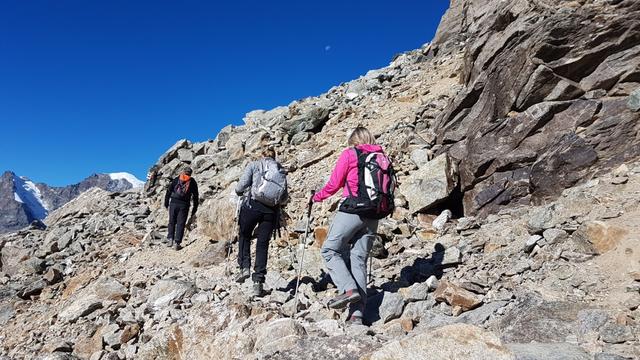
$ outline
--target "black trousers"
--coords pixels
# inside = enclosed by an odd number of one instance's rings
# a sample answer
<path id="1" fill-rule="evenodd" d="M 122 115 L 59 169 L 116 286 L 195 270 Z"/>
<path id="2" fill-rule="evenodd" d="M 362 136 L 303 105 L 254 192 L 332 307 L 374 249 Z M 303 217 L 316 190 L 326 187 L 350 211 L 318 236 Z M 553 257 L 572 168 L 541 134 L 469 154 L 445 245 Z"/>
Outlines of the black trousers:
<path id="1" fill-rule="evenodd" d="M 262 283 L 265 281 L 269 242 L 273 232 L 275 224 L 275 213 L 265 213 L 248 207 L 244 204 L 240 212 L 239 228 L 240 228 L 239 240 L 238 265 L 243 269 L 247 269 L 251 267 L 251 257 L 250 253 L 251 239 L 254 231 L 257 225 L 257 232 L 256 256 L 254 270 L 252 277 L 253 281 Z"/>
<path id="2" fill-rule="evenodd" d="M 169 209 L 169 217 L 168 232 L 167 239 L 174 239 L 177 244 L 181 244 L 183 238 L 185 226 L 187 219 L 189 211 L 189 205 L 187 204 L 175 203 L 171 201 Z"/>

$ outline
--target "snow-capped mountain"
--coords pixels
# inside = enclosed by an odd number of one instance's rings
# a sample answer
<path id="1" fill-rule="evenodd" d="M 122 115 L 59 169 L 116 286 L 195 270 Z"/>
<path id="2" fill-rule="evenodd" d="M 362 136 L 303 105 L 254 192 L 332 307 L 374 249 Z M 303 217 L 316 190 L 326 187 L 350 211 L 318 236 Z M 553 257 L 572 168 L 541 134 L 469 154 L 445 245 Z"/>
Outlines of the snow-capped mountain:
<path id="1" fill-rule="evenodd" d="M 52 211 L 58 208 L 90 188 L 97 187 L 113 192 L 119 192 L 142 187 L 145 183 L 138 179 L 134 175 L 124 172 L 105 174 L 93 174 L 77 184 L 62 187 L 52 187 L 42 183 L 36 183 L 25 177 L 18 176 L 12 172 L 7 171 L 0 178 L 0 233 L 19 229 L 25 227 L 35 220 L 42 220 Z"/>

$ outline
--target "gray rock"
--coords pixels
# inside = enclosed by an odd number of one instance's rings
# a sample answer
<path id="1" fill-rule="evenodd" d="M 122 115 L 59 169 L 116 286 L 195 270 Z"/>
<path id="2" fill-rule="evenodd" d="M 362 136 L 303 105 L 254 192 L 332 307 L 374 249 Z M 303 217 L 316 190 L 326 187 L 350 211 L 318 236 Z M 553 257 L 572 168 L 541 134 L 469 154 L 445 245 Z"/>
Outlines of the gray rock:
<path id="1" fill-rule="evenodd" d="M 474 325 L 481 325 L 500 309 L 506 306 L 509 303 L 506 301 L 496 301 L 484 305 L 478 308 L 471 310 L 460 315 L 456 321 L 459 322 Z"/>
<path id="2" fill-rule="evenodd" d="M 379 309 L 380 318 L 383 323 L 385 323 L 391 320 L 398 318 L 402 315 L 405 303 L 405 302 L 401 294 L 396 293 L 384 292 L 383 295 L 382 302 Z"/>
<path id="3" fill-rule="evenodd" d="M 274 289 L 271 293 L 270 297 L 271 301 L 272 301 L 278 304 L 284 304 L 292 298 L 292 296 L 290 292 L 279 291 Z"/>
<path id="4" fill-rule="evenodd" d="M 44 280 L 50 285 L 60 282 L 63 278 L 61 271 L 59 269 L 52 267 L 47 272 L 44 276 Z"/>
<path id="5" fill-rule="evenodd" d="M 129 293 L 127 288 L 119 282 L 111 277 L 106 277 L 108 278 L 103 278 L 95 282 L 88 290 L 93 292 L 97 297 L 103 301 L 115 301 L 123 299 L 128 297 Z"/>
<path id="6" fill-rule="evenodd" d="M 578 324 L 578 329 L 579 335 L 584 336 L 592 332 L 597 332 L 605 325 L 611 320 L 611 316 L 605 311 L 600 309 L 586 309 L 580 311 L 577 316 Z"/>
<path id="7" fill-rule="evenodd" d="M 541 343 L 552 343 L 577 333 L 576 322 L 579 313 L 585 307 L 581 304 L 557 301 L 546 301 L 533 294 L 526 294 L 519 297 L 520 301 L 507 308 L 504 315 L 500 319 L 497 325 L 499 329 L 503 340 L 510 343 L 526 343 L 534 341 Z"/>
<path id="8" fill-rule="evenodd" d="M 191 296 L 196 290 L 195 285 L 189 282 L 176 280 L 159 280 L 151 289 L 150 295 L 147 300 L 147 304 L 152 311 L 157 311 L 168 306 L 175 301 L 182 299 L 184 297 Z"/>
<path id="9" fill-rule="evenodd" d="M 289 133 L 292 136 L 300 132 L 305 132 L 314 130 L 323 125 L 328 119 L 329 113 L 329 109 L 321 106 L 314 106 L 303 109 L 299 115 L 294 116 L 290 119 L 285 121 L 282 125 L 283 129 Z"/>
<path id="10" fill-rule="evenodd" d="M 432 296 L 428 296 L 427 300 L 421 301 L 411 302 L 406 305 L 401 317 L 408 318 L 420 322 L 423 314 L 427 314 L 427 312 L 433 308 L 436 304 L 435 300 Z"/>
<path id="11" fill-rule="evenodd" d="M 526 241 L 524 247 L 524 251 L 528 253 L 531 252 L 538 242 L 544 238 L 541 235 L 535 234 L 529 237 Z"/>
<path id="12" fill-rule="evenodd" d="M 402 288 L 398 291 L 402 296 L 406 302 L 413 302 L 417 301 L 426 300 L 428 296 L 429 290 L 429 285 L 425 282 L 423 283 L 416 283 L 407 288 Z"/>
<path id="13" fill-rule="evenodd" d="M 79 298 L 74 301 L 69 305 L 62 310 L 58 315 L 59 319 L 64 322 L 75 322 L 80 318 L 86 316 L 90 314 L 94 311 L 102 308 L 102 300 L 93 294 L 88 296 Z"/>
<path id="14" fill-rule="evenodd" d="M 369 359 L 373 360 L 400 359 L 421 359 L 440 360 L 461 359 L 478 360 L 483 359 L 506 360 L 514 360 L 513 353 L 506 347 L 502 343 L 496 335 L 474 326 L 461 324 L 454 324 L 424 332 L 413 337 L 409 337 L 385 344 L 382 348 L 373 352 Z"/>
<path id="15" fill-rule="evenodd" d="M 290 143 L 295 146 L 299 145 L 309 140 L 311 136 L 312 135 L 308 132 L 299 132 L 292 137 Z"/>
<path id="16" fill-rule="evenodd" d="M 297 340 L 306 335 L 306 332 L 302 326 L 294 320 L 289 318 L 281 318 L 262 325 L 256 330 L 256 339 L 254 349 L 261 354 L 267 356 L 279 352 L 284 352 L 296 345 Z"/>
<path id="17" fill-rule="evenodd" d="M 568 234 L 565 230 L 553 228 L 549 229 L 544 230 L 543 235 L 544 238 L 550 246 L 557 243 L 561 243 L 568 239 Z"/>
<path id="18" fill-rule="evenodd" d="M 439 282 L 438 278 L 434 275 L 432 275 L 426 280 L 425 284 L 426 283 L 429 289 L 429 290 L 433 291 L 437 289 Z"/>
<path id="19" fill-rule="evenodd" d="M 594 360 L 628 360 L 629 358 L 614 354 L 608 353 L 599 353 L 594 355 Z"/>
<path id="20" fill-rule="evenodd" d="M 57 241 L 57 246 L 59 250 L 63 250 L 67 248 L 71 243 L 75 237 L 75 232 L 73 231 L 68 231 L 62 235 Z"/>
<path id="21" fill-rule="evenodd" d="M 600 331 L 600 339 L 606 343 L 614 344 L 618 344 L 623 343 L 634 340 L 635 338 L 634 334 L 628 326 L 621 325 L 613 323 L 604 326 Z"/>
<path id="22" fill-rule="evenodd" d="M 120 339 L 122 332 L 117 324 L 109 324 L 103 331 L 103 342 L 115 349 L 115 346 L 120 345 Z"/>
<path id="23" fill-rule="evenodd" d="M 440 252 L 435 252 L 432 254 L 432 258 L 436 266 L 437 265 L 444 266 L 460 264 L 462 261 L 462 254 L 459 248 L 455 247 L 450 247 Z"/>
<path id="24" fill-rule="evenodd" d="M 465 217 L 459 218 L 456 226 L 456 230 L 460 232 L 462 231 L 469 230 L 479 227 L 477 223 L 476 218 L 472 216 L 468 216 L 470 217 Z"/>
<path id="25" fill-rule="evenodd" d="M 426 148 L 419 148 L 421 149 L 416 149 L 412 151 L 410 156 L 412 161 L 419 167 L 421 167 L 427 165 L 433 155 L 432 151 Z"/>
<path id="26" fill-rule="evenodd" d="M 455 168 L 451 163 L 448 156 L 444 154 L 437 157 L 420 168 L 405 179 L 398 190 L 408 200 L 410 212 L 414 213 L 426 210 L 447 198 L 456 186 Z"/>
<path id="27" fill-rule="evenodd" d="M 628 108 L 632 110 L 633 111 L 639 111 L 640 109 L 640 88 L 632 92 L 629 96 L 627 103 Z"/>
<path id="28" fill-rule="evenodd" d="M 531 214 L 527 223 L 527 227 L 532 234 L 541 233 L 547 229 L 553 228 L 557 223 L 554 212 L 556 206 L 552 205 L 546 205 L 548 206 L 539 207 L 533 210 Z"/>
<path id="29" fill-rule="evenodd" d="M 44 280 L 36 280 L 24 287 L 19 291 L 17 295 L 21 298 L 27 300 L 31 298 L 31 296 L 38 296 L 47 285 Z"/>
<path id="30" fill-rule="evenodd" d="M 524 344 L 507 344 L 507 347 L 513 351 L 516 360 L 590 360 L 591 356 L 584 350 L 577 345 L 565 343 L 528 343 Z"/>
<path id="31" fill-rule="evenodd" d="M 189 149 L 184 148 L 178 150 L 178 158 L 183 162 L 187 163 L 191 163 L 193 160 L 193 152 Z"/>
<path id="32" fill-rule="evenodd" d="M 6 303 L 4 304 L 0 304 L 0 326 L 3 326 L 7 324 L 15 315 L 15 311 L 13 307 L 13 305 Z"/>

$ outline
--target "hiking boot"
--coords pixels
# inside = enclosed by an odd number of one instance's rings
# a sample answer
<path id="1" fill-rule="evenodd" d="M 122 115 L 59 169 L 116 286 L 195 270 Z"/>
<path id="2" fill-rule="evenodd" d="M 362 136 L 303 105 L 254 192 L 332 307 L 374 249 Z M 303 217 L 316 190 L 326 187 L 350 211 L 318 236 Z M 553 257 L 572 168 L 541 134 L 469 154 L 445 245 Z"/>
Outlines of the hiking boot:
<path id="1" fill-rule="evenodd" d="M 253 291 L 252 293 L 253 297 L 261 297 L 265 295 L 265 293 L 263 287 L 263 283 L 257 282 L 256 281 L 253 285 Z"/>
<path id="2" fill-rule="evenodd" d="M 361 297 L 357 289 L 351 289 L 342 294 L 337 296 L 329 301 L 327 304 L 328 307 L 332 309 L 340 309 L 344 308 L 351 303 L 355 303 L 360 301 Z"/>
<path id="3" fill-rule="evenodd" d="M 250 277 L 250 272 L 249 268 L 243 268 L 245 269 L 240 269 L 240 271 L 235 280 L 235 281 L 239 283 L 243 283 L 244 281 Z"/>
<path id="4" fill-rule="evenodd" d="M 363 321 L 362 317 L 355 316 L 351 316 L 346 322 L 347 325 L 356 326 L 361 326 L 363 325 Z"/>
<path id="5" fill-rule="evenodd" d="M 167 247 L 173 247 L 174 243 L 174 240 L 170 238 L 168 238 L 167 237 L 166 242 Z"/>
<path id="6" fill-rule="evenodd" d="M 181 244 L 177 243 L 176 243 L 174 248 L 175 248 L 176 251 L 178 251 L 182 249 L 182 248 Z"/>

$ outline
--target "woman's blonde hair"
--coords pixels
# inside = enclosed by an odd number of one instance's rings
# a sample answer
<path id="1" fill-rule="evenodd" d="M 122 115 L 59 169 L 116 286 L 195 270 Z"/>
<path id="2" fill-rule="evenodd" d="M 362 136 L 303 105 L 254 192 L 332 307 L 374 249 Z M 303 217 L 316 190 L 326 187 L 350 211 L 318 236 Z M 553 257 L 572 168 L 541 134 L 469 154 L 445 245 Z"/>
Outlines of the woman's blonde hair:
<path id="1" fill-rule="evenodd" d="M 367 128 L 361 126 L 357 126 L 352 132 L 349 136 L 348 141 L 348 146 L 355 146 L 363 144 L 375 144 L 375 139 L 371 133 Z"/>
<path id="2" fill-rule="evenodd" d="M 276 155 L 275 149 L 274 148 L 270 146 L 267 146 L 262 149 L 261 154 L 263 157 L 267 157 L 275 159 Z"/>

